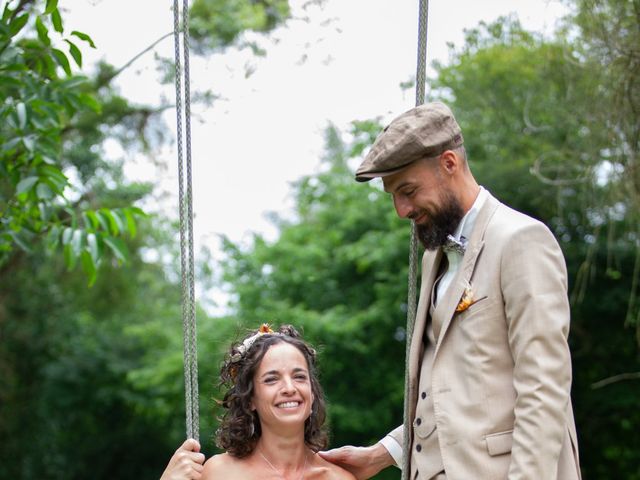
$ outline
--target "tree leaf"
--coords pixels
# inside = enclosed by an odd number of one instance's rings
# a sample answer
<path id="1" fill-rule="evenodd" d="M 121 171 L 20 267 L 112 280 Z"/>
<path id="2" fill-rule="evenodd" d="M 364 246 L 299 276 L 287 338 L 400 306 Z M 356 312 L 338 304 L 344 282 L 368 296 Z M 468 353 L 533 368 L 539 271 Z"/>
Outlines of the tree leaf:
<path id="1" fill-rule="evenodd" d="M 63 249 L 65 262 L 66 265 L 68 270 L 70 270 L 74 268 L 77 260 L 77 257 L 73 255 L 73 252 L 70 244 L 66 244 Z"/>
<path id="2" fill-rule="evenodd" d="M 125 243 L 121 239 L 109 236 L 104 236 L 103 239 L 104 243 L 108 245 L 116 257 L 120 262 L 126 262 L 128 257 L 128 252 Z"/>
<path id="3" fill-rule="evenodd" d="M 31 249 L 27 240 L 26 242 L 21 233 L 25 233 L 25 229 L 20 232 L 9 232 L 10 236 L 12 237 L 14 242 L 23 250 L 27 252 L 31 252 Z"/>
<path id="4" fill-rule="evenodd" d="M 70 227 L 65 227 L 62 234 L 62 241 L 63 245 L 68 245 L 72 237 L 73 233 L 73 229 Z"/>
<path id="5" fill-rule="evenodd" d="M 50 250 L 54 250 L 58 245 L 60 241 L 60 226 L 54 224 L 49 231 L 47 235 L 47 246 Z"/>
<path id="6" fill-rule="evenodd" d="M 14 36 L 21 31 L 27 22 L 29 17 L 28 13 L 20 16 L 16 18 L 10 23 L 9 28 L 10 37 Z"/>
<path id="7" fill-rule="evenodd" d="M 4 8 L 1 21 L 4 23 L 6 23 L 9 19 L 11 16 L 11 15 L 13 12 L 14 11 L 9 8 L 9 3 L 7 3 Z"/>
<path id="8" fill-rule="evenodd" d="M 135 237 L 137 233 L 136 223 L 133 215 L 129 208 L 125 208 L 127 209 L 123 209 L 126 219 L 127 223 L 127 227 L 131 237 Z"/>
<path id="9" fill-rule="evenodd" d="M 19 122 L 19 129 L 24 130 L 27 124 L 27 112 L 25 104 L 23 102 L 19 102 L 16 106 L 16 111 L 18 116 Z"/>
<path id="10" fill-rule="evenodd" d="M 23 179 L 17 184 L 16 191 L 16 195 L 19 195 L 28 191 L 32 189 L 32 188 L 38 181 L 40 177 L 34 176 L 30 176 Z"/>
<path id="11" fill-rule="evenodd" d="M 86 237 L 87 243 L 87 249 L 91 256 L 92 260 L 96 263 L 98 262 L 100 256 L 99 253 L 99 249 L 98 242 L 96 234 L 92 233 L 88 233 Z"/>
<path id="12" fill-rule="evenodd" d="M 46 4 L 45 13 L 46 14 L 50 14 L 56 10 L 57 8 L 58 0 L 47 0 Z"/>
<path id="13" fill-rule="evenodd" d="M 47 46 L 51 46 L 51 41 L 48 35 L 48 30 L 42 21 L 41 17 L 39 15 L 36 19 L 35 24 L 38 36 L 41 42 Z"/>
<path id="14" fill-rule="evenodd" d="M 94 211 L 92 210 L 87 210 L 84 214 L 89 221 L 91 223 L 86 226 L 88 227 L 90 226 L 93 230 L 97 230 L 100 225 L 100 221 L 98 217 Z"/>
<path id="15" fill-rule="evenodd" d="M 79 229 L 75 229 L 70 242 L 74 256 L 78 257 L 82 250 L 83 243 L 84 237 L 84 231 Z"/>
<path id="16" fill-rule="evenodd" d="M 59 33 L 63 33 L 64 28 L 62 19 L 58 9 L 57 8 L 52 12 L 51 17 L 51 19 L 55 30 Z"/>
<path id="17" fill-rule="evenodd" d="M 107 231 L 114 235 L 119 235 L 121 229 L 118 227 L 122 224 L 114 218 L 114 212 L 106 208 L 99 209 L 99 212 L 103 218 L 105 218 L 108 222 L 108 227 Z"/>
<path id="18" fill-rule="evenodd" d="M 70 77 L 72 73 L 68 59 L 65 53 L 58 49 L 53 48 L 52 52 L 57 62 L 63 69 Z"/>
<path id="19" fill-rule="evenodd" d="M 81 264 L 84 271 L 88 277 L 88 286 L 90 287 L 94 285 L 97 278 L 97 273 L 96 262 L 92 256 L 87 251 L 83 251 L 81 255 Z"/>
<path id="20" fill-rule="evenodd" d="M 49 200 L 53 198 L 54 194 L 52 190 L 48 184 L 47 183 L 39 182 L 36 188 L 36 194 L 38 198 L 38 199 L 45 200 Z"/>
<path id="21" fill-rule="evenodd" d="M 96 46 L 90 36 L 84 33 L 77 31 L 72 31 L 71 34 L 72 35 L 76 36 L 82 40 L 88 43 L 92 48 L 96 48 Z"/>
<path id="22" fill-rule="evenodd" d="M 71 55 L 74 59 L 76 63 L 79 67 L 82 67 L 82 54 L 80 50 L 75 44 L 70 41 L 66 39 L 65 38 L 65 42 L 67 42 L 69 46 L 69 50 Z"/>
<path id="23" fill-rule="evenodd" d="M 95 113 L 100 113 L 102 109 L 102 106 L 96 99 L 93 95 L 85 93 L 81 93 L 78 97 L 82 104 L 92 109 Z"/>
<path id="24" fill-rule="evenodd" d="M 100 211 L 96 211 L 95 214 L 99 221 L 100 225 L 101 225 L 103 230 L 108 233 L 110 229 L 109 220 L 109 216 Z"/>

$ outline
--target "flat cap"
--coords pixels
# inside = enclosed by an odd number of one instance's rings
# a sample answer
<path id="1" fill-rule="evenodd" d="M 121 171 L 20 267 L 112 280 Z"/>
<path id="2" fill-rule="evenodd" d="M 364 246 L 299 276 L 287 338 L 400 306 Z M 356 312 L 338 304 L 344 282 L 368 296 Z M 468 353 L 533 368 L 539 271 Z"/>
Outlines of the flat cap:
<path id="1" fill-rule="evenodd" d="M 376 177 L 382 177 L 396 172 L 418 159 L 438 156 L 444 151 L 458 147 L 464 143 L 460 128 L 453 115 L 452 111 L 444 104 L 440 102 L 433 102 L 418 106 L 400 115 L 389 124 L 376 139 L 369 152 L 357 170 L 355 176 L 357 181 L 364 182 Z"/>

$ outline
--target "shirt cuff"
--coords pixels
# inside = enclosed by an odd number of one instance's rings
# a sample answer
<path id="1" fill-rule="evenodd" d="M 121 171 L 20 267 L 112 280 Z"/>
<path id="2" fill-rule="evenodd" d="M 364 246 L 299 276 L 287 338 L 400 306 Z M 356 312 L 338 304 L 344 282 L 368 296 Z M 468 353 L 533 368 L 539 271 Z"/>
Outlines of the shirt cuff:
<path id="1" fill-rule="evenodd" d="M 397 468 L 401 468 L 403 454 L 401 445 L 391 436 L 386 436 L 379 441 L 387 450 L 394 460 Z"/>

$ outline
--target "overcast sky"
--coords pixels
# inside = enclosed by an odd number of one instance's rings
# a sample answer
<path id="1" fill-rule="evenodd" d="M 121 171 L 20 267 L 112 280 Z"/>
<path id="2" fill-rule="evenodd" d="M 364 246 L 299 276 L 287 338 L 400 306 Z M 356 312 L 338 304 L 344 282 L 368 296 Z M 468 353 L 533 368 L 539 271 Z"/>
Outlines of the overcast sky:
<path id="1" fill-rule="evenodd" d="M 383 116 L 386 121 L 415 105 L 414 90 L 403 92 L 399 85 L 415 75 L 418 0 L 327 0 L 322 7 L 301 9 L 306 0 L 291 0 L 293 19 L 261 42 L 268 54 L 262 59 L 234 49 L 205 59 L 192 56 L 192 90 L 211 89 L 222 97 L 209 108 L 194 107 L 192 142 L 193 149 L 195 236 L 197 246 L 204 243 L 216 251 L 217 237 L 223 233 L 235 241 L 247 241 L 250 232 L 260 232 L 274 239 L 276 232 L 264 215 L 268 211 L 284 213 L 291 207 L 290 182 L 318 170 L 323 141 L 322 133 L 329 121 L 345 129 L 351 120 Z M 116 66 L 122 65 L 173 27 L 172 0 L 60 0 L 67 28 L 81 30 L 91 35 L 99 49 L 85 52 L 88 63 L 103 58 Z M 527 29 L 550 33 L 565 10 L 558 0 L 430 0 L 427 55 L 429 63 L 435 59 L 446 62 L 448 55 L 447 43 L 462 44 L 463 30 L 508 14 L 516 14 Z M 156 154 L 168 167 L 161 169 L 128 152 L 119 152 L 116 146 L 110 147 L 114 155 L 124 153 L 131 178 L 159 180 L 164 208 L 176 215 L 177 170 L 174 144 Z M 155 104 L 163 95 L 172 101 L 175 95 L 171 89 L 160 85 L 152 52 L 121 75 L 117 82 L 122 94 L 132 102 Z M 169 37 L 154 50 L 161 56 L 173 58 L 173 40 Z M 164 117 L 172 133 L 175 128 L 175 111 L 168 111 Z M 246 77 L 247 69 L 254 72 Z"/>

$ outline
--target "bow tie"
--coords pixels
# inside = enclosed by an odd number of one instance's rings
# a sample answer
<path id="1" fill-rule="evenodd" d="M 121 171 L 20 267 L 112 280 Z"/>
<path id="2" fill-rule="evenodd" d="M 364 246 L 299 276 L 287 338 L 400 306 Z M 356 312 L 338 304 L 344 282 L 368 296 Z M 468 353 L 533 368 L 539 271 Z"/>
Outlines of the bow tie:
<path id="1" fill-rule="evenodd" d="M 467 241 L 465 237 L 463 237 L 459 240 L 452 236 L 453 235 L 448 235 L 446 240 L 442 248 L 444 252 L 455 252 L 463 256 L 465 252 L 467 244 Z"/>

